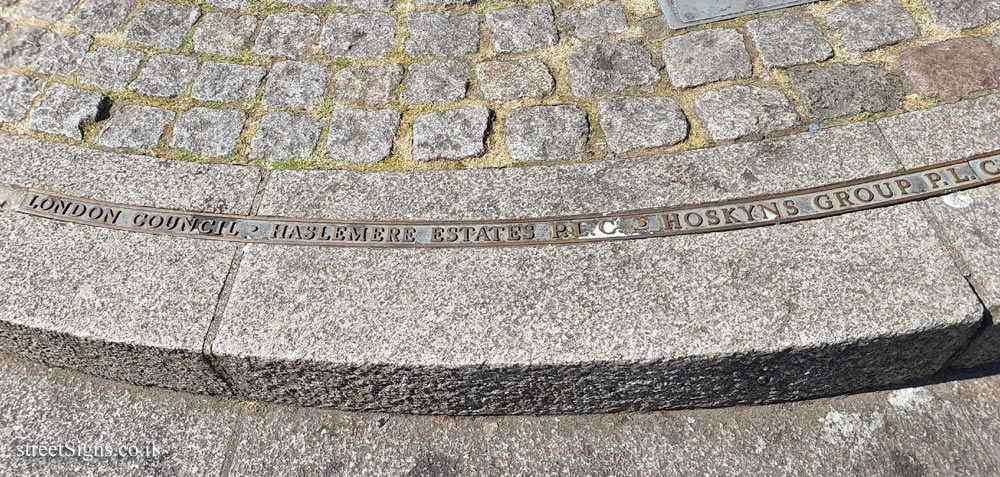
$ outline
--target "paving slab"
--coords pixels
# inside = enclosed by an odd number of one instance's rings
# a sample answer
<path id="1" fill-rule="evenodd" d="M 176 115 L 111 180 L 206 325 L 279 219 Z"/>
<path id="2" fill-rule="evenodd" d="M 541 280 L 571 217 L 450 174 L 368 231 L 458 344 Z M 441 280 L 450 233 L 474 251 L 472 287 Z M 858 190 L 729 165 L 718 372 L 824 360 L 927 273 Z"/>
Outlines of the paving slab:
<path id="1" fill-rule="evenodd" d="M 113 384 L 103 380 L 87 379 L 75 373 L 13 359 L 0 354 L 0 387 L 3 391 L 0 400 L 0 438 L 5 443 L 0 455 L 0 466 L 6 475 L 24 476 L 79 475 L 126 476 L 143 475 L 216 475 L 222 467 L 227 443 L 236 436 L 235 423 L 241 412 L 239 405 L 222 400 L 179 393 L 156 392 L 146 388 Z M 48 446 L 64 446 L 60 455 L 48 455 Z"/>
<path id="2" fill-rule="evenodd" d="M 981 334 L 971 342 L 969 348 L 952 360 L 951 367 L 968 368 L 1000 361 L 1000 329 L 995 320 L 1000 314 L 1000 262 L 997 258 L 1000 251 L 1000 208 L 996 205 L 1000 196 L 1000 186 L 991 185 L 977 189 L 958 193 L 928 201 L 928 208 L 942 225 L 944 238 L 948 241 L 957 257 L 964 273 L 991 314 L 994 318 L 981 330 Z"/>
<path id="3" fill-rule="evenodd" d="M 876 123 L 904 165 L 909 168 L 914 168 L 1000 150 L 1000 95 L 994 94 L 980 98 L 963 101 L 926 110 L 906 113 L 877 120 Z"/>
<path id="4" fill-rule="evenodd" d="M 935 396 L 943 401 L 963 410 L 968 420 L 965 429 L 979 438 L 983 446 L 989 449 L 995 448 L 1000 442 L 1000 404 L 996 398 L 997 394 L 997 366 L 993 366 L 986 369 L 994 375 L 980 379 L 971 379 L 943 383 L 930 389 Z M 987 469 L 997 468 L 998 456 L 994 453 L 986 453 L 993 465 Z"/>
<path id="5" fill-rule="evenodd" d="M 282 407 L 269 407 L 248 420 L 235 454 L 231 476 L 247 476 L 266 472 L 320 474 L 324 471 L 347 475 L 422 474 L 449 475 L 617 475 L 626 467 L 630 475 L 694 476 L 871 475 L 987 475 L 997 472 L 997 458 L 980 439 L 997 437 L 994 394 L 998 388 L 996 376 L 986 378 L 801 403 L 754 407 L 595 416 L 433 418 L 372 414 L 296 412 Z M 306 458 L 295 453 L 299 445 L 311 450 Z M 979 429 L 969 427 L 988 423 L 991 427 Z"/>
<path id="6" fill-rule="evenodd" d="M 225 383 L 200 354 L 236 245 L 174 240 L 169 237 L 155 237 L 6 214 L 0 217 L 0 259 L 5 263 L 0 279 L 6 297 L 0 306 L 0 349 L 32 359 L 123 381 L 210 394 L 226 393 Z"/>
<path id="7" fill-rule="evenodd" d="M 1000 440 L 997 396 L 1000 380 L 996 375 L 917 387 L 771 406 L 578 416 L 516 416 L 452 417 L 340 412 L 238 402 L 116 383 L 2 356 L 0 396 L 0 437 L 11 444 L 0 453 L 0 465 L 20 476 L 76 474 L 113 476 L 152 475 L 226 475 L 234 477 L 268 475 L 343 476 L 422 475 L 617 475 L 626 467 L 631 474 L 693 477 L 708 475 L 756 476 L 811 475 L 994 475 L 1000 466 L 993 446 Z M 124 458 L 30 457 L 26 446 L 65 442 L 73 444 L 156 444 L 152 459 L 144 455 Z"/>

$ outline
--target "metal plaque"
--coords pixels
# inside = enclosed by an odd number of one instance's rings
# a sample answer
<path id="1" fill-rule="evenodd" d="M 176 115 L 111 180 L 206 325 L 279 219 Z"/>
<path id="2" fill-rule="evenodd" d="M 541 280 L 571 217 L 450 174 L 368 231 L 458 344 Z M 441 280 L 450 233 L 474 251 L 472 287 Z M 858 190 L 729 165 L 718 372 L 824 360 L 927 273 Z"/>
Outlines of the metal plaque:
<path id="1" fill-rule="evenodd" d="M 664 14 L 667 23 L 671 29 L 680 29 L 696 25 L 728 19 L 748 14 L 789 7 L 813 2 L 818 0 L 658 0 L 659 5 Z"/>
<path id="2" fill-rule="evenodd" d="M 820 218 L 933 197 L 1000 181 L 1000 151 L 966 159 L 815 188 L 765 196 L 689 205 L 580 215 L 477 221 L 369 221 L 216 214 L 119 204 L 69 196 L 35 189 L 21 189 L 16 193 L 0 188 L 5 211 L 15 204 L 14 212 L 39 217 L 125 231 L 212 240 L 289 245 L 357 247 L 481 247 L 565 244 L 662 237 L 758 227 Z"/>

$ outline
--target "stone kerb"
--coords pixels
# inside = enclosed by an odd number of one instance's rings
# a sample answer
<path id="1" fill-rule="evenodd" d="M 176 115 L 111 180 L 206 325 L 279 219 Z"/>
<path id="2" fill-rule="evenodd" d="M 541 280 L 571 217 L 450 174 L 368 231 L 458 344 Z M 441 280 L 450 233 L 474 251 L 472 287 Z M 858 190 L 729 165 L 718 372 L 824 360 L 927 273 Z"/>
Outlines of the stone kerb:
<path id="1" fill-rule="evenodd" d="M 0 303 L 0 347 L 7 351 L 44 362 L 129 382 L 214 394 L 227 392 L 226 385 L 204 359 L 201 347 L 237 245 L 183 241 L 126 234 L 106 229 L 40 222 L 14 213 L 0 213 L 0 262 L 0 281 L 4 296 Z M 0 172 L 3 182 L 23 187 L 39 187 L 104 200 L 158 207 L 171 207 L 227 213 L 248 213 L 260 174 L 250 167 L 210 166 L 111 153 L 42 142 L 26 137 L 0 133 L 3 149 Z M 0 212 L 10 212 L 9 203 Z"/>
<path id="2" fill-rule="evenodd" d="M 991 232 L 993 185 L 940 198 L 799 223 L 661 239 L 538 247 L 406 250 L 248 245 L 134 233 L 30 217 L 5 207 L 0 215 L 0 284 L 7 293 L 0 303 L 0 345 L 5 351 L 81 371 L 135 383 L 260 400 L 351 409 L 467 414 L 596 412 L 769 402 L 841 393 L 930 375 L 949 366 L 969 366 L 996 359 L 995 334 L 983 309 L 995 310 L 989 242 L 976 235 Z M 997 150 L 997 98 L 992 96 L 893 118 L 769 140 L 645 158 L 537 168 L 378 174 L 343 171 L 272 171 L 263 178 L 252 168 L 172 162 L 41 142 L 2 132 L 1 182 L 117 203 L 217 213 L 379 220 L 487 220 L 659 207 L 778 193 L 853 180 Z M 928 124 L 943 124 L 930 135 Z M 973 207 L 955 207 L 971 198 Z"/>

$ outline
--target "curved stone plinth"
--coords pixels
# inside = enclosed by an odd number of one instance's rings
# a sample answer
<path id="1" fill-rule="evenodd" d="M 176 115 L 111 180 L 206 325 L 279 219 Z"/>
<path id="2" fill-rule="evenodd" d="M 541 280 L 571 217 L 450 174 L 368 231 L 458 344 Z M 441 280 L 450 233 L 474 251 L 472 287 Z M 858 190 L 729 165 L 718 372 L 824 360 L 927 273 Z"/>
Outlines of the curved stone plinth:
<path id="1" fill-rule="evenodd" d="M 111 378 L 178 389 L 313 406 L 420 413 L 478 414 L 602 412 L 785 401 L 882 386 L 1000 359 L 990 312 L 998 305 L 994 282 L 997 185 L 990 185 L 988 158 L 968 159 L 1000 149 L 995 96 L 921 112 L 777 139 L 654 157 L 542 168 L 369 174 L 346 171 L 258 171 L 236 166 L 179 163 L 40 142 L 23 136 L 0 134 L 6 152 L 0 167 L 7 205 L 0 216 L 0 283 L 7 292 L 0 304 L 0 346 L 15 354 Z M 196 211 L 200 217 L 232 215 L 307 222 L 315 217 L 352 221 L 431 222 L 458 220 L 491 222 L 656 208 L 689 208 L 705 202 L 742 203 L 749 198 L 864 184 L 871 176 L 887 181 L 909 176 L 913 197 L 799 222 L 667 237 L 515 247 L 446 247 L 438 248 L 318 247 L 261 242 L 240 243 L 115 229 L 97 213 L 89 225 L 25 213 L 36 190 L 131 209 Z M 931 199 L 937 182 L 948 195 Z"/>

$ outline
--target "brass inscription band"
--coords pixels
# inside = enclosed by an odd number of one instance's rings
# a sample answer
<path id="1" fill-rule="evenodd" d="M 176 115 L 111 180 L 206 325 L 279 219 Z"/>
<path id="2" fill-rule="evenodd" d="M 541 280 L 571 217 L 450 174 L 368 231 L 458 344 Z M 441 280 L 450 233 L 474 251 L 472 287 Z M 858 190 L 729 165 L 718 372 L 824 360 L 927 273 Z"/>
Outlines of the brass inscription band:
<path id="1" fill-rule="evenodd" d="M 414 222 L 348 221 L 195 213 L 177 210 L 124 205 L 79 198 L 29 188 L 15 210 L 21 213 L 58 220 L 128 231 L 215 240 L 292 245 L 387 247 L 444 247 L 532 245 L 637 239 L 738 229 L 813 219 L 932 197 L 1000 181 L 1000 155 L 1000 151 L 964 160 L 789 193 L 729 201 L 601 214 L 488 221 L 432 221 Z"/>

